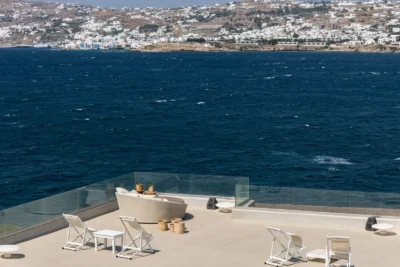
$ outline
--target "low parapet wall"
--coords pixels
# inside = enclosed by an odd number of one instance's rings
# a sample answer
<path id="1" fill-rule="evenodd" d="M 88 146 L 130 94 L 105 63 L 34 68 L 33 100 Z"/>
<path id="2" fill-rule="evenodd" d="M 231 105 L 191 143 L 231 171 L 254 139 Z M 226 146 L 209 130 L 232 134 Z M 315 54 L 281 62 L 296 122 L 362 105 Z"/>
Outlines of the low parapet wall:
<path id="1" fill-rule="evenodd" d="M 301 225 L 309 227 L 311 226 L 322 227 L 333 227 L 331 226 L 349 228 L 357 230 L 364 230 L 366 222 L 369 215 L 348 214 L 321 212 L 287 210 L 259 208 L 243 207 L 235 207 L 232 212 L 232 219 L 241 219 L 264 220 L 268 226 L 276 226 L 288 224 L 300 226 Z M 388 223 L 394 225 L 394 230 L 400 230 L 400 217 L 380 216 L 376 216 L 378 223 Z"/>
<path id="2" fill-rule="evenodd" d="M 177 197 L 182 199 L 191 207 L 202 208 L 206 209 L 207 203 L 210 197 L 216 197 L 217 201 L 220 202 L 230 202 L 234 203 L 236 198 L 232 197 L 220 196 L 211 196 L 199 195 L 179 194 L 161 194 L 161 196 L 163 195 L 173 197 Z"/>
<path id="3" fill-rule="evenodd" d="M 282 204 L 274 204 L 256 203 L 256 201 L 254 207 L 261 208 L 297 211 L 323 212 L 329 213 L 348 214 L 354 214 L 374 216 L 383 216 L 400 217 L 400 209 L 396 208 L 391 209 L 387 208 L 375 207 L 345 207 L 325 206 L 321 205 L 321 206 L 312 205 Z"/>
<path id="4" fill-rule="evenodd" d="M 62 229 L 68 226 L 67 221 L 61 216 L 54 219 L 22 230 L 0 237 L 0 245 L 7 244 L 15 244 L 30 240 Z M 90 207 L 90 208 L 80 210 L 74 214 L 78 215 L 83 221 L 87 220 L 109 213 L 113 211 L 118 210 L 118 203 L 115 199 L 108 202 Z"/>

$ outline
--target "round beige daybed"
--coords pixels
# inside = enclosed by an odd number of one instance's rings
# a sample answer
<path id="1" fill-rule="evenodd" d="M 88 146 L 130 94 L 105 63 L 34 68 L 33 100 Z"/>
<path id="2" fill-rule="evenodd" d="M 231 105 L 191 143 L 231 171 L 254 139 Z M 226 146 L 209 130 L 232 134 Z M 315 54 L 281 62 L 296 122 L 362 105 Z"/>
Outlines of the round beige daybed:
<path id="1" fill-rule="evenodd" d="M 140 195 L 130 192 L 128 193 L 116 193 L 116 195 L 120 212 L 120 215 L 125 216 L 134 217 L 141 223 L 156 223 L 160 220 L 167 220 L 169 221 L 174 218 L 183 218 L 186 212 L 187 206 L 183 200 L 179 198 L 163 196 L 158 196 L 154 198 L 146 198 Z"/>

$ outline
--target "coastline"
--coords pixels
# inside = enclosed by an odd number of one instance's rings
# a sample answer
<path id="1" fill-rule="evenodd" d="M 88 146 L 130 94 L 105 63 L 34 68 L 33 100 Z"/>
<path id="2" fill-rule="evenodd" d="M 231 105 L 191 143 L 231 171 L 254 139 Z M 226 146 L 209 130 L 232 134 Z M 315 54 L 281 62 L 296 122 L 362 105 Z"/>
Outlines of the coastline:
<path id="1" fill-rule="evenodd" d="M 380 45 L 350 46 L 342 46 L 334 45 L 322 47 L 320 46 L 304 46 L 300 45 L 296 46 L 274 45 L 252 45 L 222 44 L 215 45 L 195 43 L 164 43 L 160 44 L 149 45 L 134 49 L 100 49 L 102 50 L 94 49 L 83 49 L 75 48 L 75 49 L 59 47 L 45 48 L 25 47 L 19 47 L 11 45 L 6 45 L 0 46 L 0 49 L 22 49 L 56 50 L 79 51 L 108 51 L 131 52 L 152 52 L 156 53 L 169 52 L 265 52 L 278 51 L 285 52 L 283 51 L 292 52 L 342 52 L 365 53 L 400 53 L 400 46 Z"/>
<path id="2" fill-rule="evenodd" d="M 359 46 L 333 46 L 321 47 L 299 46 L 258 45 L 247 45 L 249 46 L 231 44 L 219 46 L 215 46 L 200 44 L 157 44 L 142 47 L 137 49 L 138 52 L 228 52 L 261 51 L 305 51 L 316 52 L 314 51 L 323 52 L 350 52 L 373 53 L 400 53 L 400 47 L 379 45 Z"/>

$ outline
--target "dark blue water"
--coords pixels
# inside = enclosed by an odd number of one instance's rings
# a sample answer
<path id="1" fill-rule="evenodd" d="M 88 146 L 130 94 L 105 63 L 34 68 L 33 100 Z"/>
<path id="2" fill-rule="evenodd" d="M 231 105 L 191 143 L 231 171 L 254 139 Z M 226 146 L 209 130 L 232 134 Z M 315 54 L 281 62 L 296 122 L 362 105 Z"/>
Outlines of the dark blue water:
<path id="1" fill-rule="evenodd" d="M 369 191 L 400 192 L 400 64 L 400 54 L 380 54 L 299 52 L 230 53 L 136 53 L 22 50 L 2 49 L 0 53 L 0 183 L 1 205 L 7 207 L 133 171 L 148 171 L 249 176 L 252 183 L 283 186 Z"/>

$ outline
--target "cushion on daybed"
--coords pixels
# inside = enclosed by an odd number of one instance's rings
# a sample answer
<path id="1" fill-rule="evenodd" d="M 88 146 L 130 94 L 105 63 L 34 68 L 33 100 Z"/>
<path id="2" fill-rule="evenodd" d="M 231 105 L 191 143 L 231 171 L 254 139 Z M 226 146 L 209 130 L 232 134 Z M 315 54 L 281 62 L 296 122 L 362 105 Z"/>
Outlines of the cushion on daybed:
<path id="1" fill-rule="evenodd" d="M 129 193 L 129 191 L 123 188 L 119 187 L 117 187 L 116 190 L 116 192 L 121 194 L 125 194 Z"/>
<path id="2" fill-rule="evenodd" d="M 151 198 L 154 200 L 158 201 L 169 202 L 169 200 L 164 198 L 160 198 L 156 197 L 158 198 Z"/>

